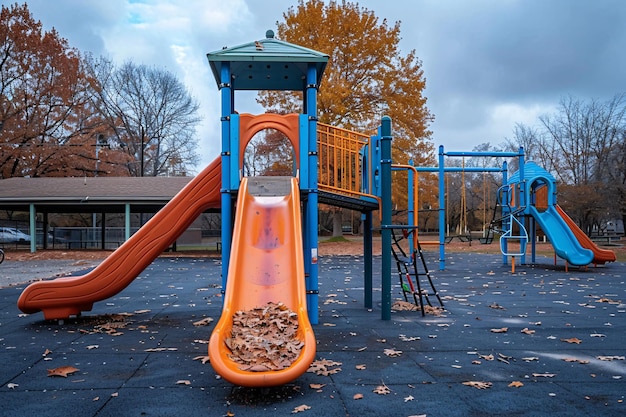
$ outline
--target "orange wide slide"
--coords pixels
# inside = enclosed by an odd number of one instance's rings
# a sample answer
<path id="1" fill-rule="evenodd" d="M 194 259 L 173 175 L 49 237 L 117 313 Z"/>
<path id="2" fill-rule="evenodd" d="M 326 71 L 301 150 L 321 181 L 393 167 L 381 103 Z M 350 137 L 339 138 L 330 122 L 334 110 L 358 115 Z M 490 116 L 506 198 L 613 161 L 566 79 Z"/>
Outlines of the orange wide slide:
<path id="1" fill-rule="evenodd" d="M 281 385 L 296 379 L 307 370 L 315 357 L 316 343 L 313 331 L 307 316 L 299 190 L 297 180 L 291 177 L 255 177 L 243 179 L 237 202 L 235 223 L 223 310 L 210 338 L 209 347 L 210 362 L 217 373 L 230 382 L 238 385 L 252 387 L 265 387 Z M 265 305 L 269 302 L 282 303 L 298 315 L 297 338 L 304 343 L 298 358 L 288 367 L 282 370 L 254 372 L 241 370 L 240 365 L 229 358 L 232 354 L 224 340 L 231 337 L 233 314 L 241 310 L 250 310 Z"/>
<path id="2" fill-rule="evenodd" d="M 557 211 L 570 228 L 582 247 L 591 250 L 594 256 L 592 263 L 597 264 L 603 264 L 616 261 L 616 257 L 615 252 L 610 250 L 599 248 L 578 226 L 565 212 L 559 205 L 556 205 Z"/>
<path id="3" fill-rule="evenodd" d="M 143 270 L 180 236 L 195 219 L 206 209 L 220 207 L 221 167 L 221 159 L 218 157 L 197 176 L 193 179 L 166 205 L 139 230 L 92 271 L 82 276 L 62 278 L 46 281 L 38 281 L 25 288 L 18 300 L 18 306 L 24 313 L 33 313 L 43 311 L 45 319 L 62 319 L 91 310 L 94 302 L 106 299 L 118 293 L 128 286 Z"/>

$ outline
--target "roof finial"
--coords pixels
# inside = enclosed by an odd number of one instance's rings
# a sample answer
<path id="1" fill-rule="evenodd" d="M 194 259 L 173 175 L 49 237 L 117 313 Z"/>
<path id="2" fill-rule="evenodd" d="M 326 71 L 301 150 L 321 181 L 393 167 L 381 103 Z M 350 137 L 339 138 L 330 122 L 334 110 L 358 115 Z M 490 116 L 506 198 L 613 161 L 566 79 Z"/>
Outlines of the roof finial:
<path id="1" fill-rule="evenodd" d="M 274 32 L 271 30 L 267 30 L 266 33 L 266 38 L 271 39 L 269 38 L 274 38 Z"/>

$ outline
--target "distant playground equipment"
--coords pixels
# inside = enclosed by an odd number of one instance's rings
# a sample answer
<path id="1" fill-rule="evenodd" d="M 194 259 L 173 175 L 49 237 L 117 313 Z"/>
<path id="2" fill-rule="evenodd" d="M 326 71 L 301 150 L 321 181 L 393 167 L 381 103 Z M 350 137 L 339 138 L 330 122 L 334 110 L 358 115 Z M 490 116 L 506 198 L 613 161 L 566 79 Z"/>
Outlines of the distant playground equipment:
<path id="1" fill-rule="evenodd" d="M 529 235 L 528 240 L 531 244 L 532 252 L 532 262 L 535 262 L 536 254 L 536 237 L 537 225 L 546 234 L 555 251 L 555 262 L 557 256 L 565 260 L 567 265 L 584 266 L 591 264 L 597 265 L 615 261 L 616 257 L 613 251 L 600 248 L 590 239 L 562 209 L 557 203 L 556 192 L 556 180 L 551 174 L 533 162 L 528 162 L 509 178 L 508 184 L 512 194 L 510 200 L 510 212 L 517 218 L 522 218 L 529 215 Z"/>
<path id="2" fill-rule="evenodd" d="M 504 266 L 510 261 L 514 272 L 516 258 L 520 257 L 522 265 L 526 263 L 527 249 L 530 243 L 531 253 L 531 262 L 536 262 L 537 227 L 541 228 L 555 249 L 555 258 L 560 257 L 566 261 L 566 268 L 570 265 L 576 266 L 597 265 L 615 261 L 616 257 L 613 251 L 599 248 L 556 203 L 556 180 L 551 174 L 533 162 L 526 162 L 523 147 L 517 152 L 446 152 L 441 145 L 439 149 L 438 167 L 416 167 L 415 172 L 425 172 L 438 173 L 439 189 L 439 206 L 438 210 L 439 228 L 439 242 L 422 242 L 422 244 L 439 244 L 439 270 L 445 270 L 445 244 L 451 240 L 447 233 L 446 214 L 446 187 L 445 174 L 451 172 L 498 172 L 502 174 L 502 185 L 496 193 L 496 201 L 489 228 L 483 237 L 485 244 L 498 234 Z M 463 158 L 470 157 L 484 157 L 517 158 L 519 168 L 509 179 L 507 161 L 503 162 L 502 168 L 484 167 L 469 167 L 464 164 L 460 167 L 450 167 L 445 165 L 445 157 Z"/>
<path id="3" fill-rule="evenodd" d="M 406 225 L 395 225 L 392 220 L 391 190 L 392 186 L 391 119 L 383 116 L 377 135 L 369 136 L 317 123 L 317 92 L 329 56 L 275 39 L 269 30 L 265 39 L 209 53 L 208 60 L 221 94 L 221 155 L 192 180 L 160 211 L 97 267 L 86 275 L 36 282 L 25 288 L 18 300 L 18 307 L 25 313 L 43 312 L 45 319 L 63 319 L 92 309 L 94 303 L 113 296 L 125 288 L 205 210 L 220 207 L 222 215 L 221 235 L 223 310 L 211 336 L 208 348 L 213 368 L 229 382 L 243 386 L 262 387 L 280 385 L 295 379 L 307 370 L 315 355 L 315 338 L 312 325 L 318 324 L 318 202 L 362 211 L 364 230 L 364 306 L 370 310 L 373 306 L 372 212 L 379 210 L 382 247 L 381 266 L 381 320 L 391 320 L 391 279 L 392 253 L 396 254 L 401 283 L 408 284 L 409 292 L 402 290 L 423 308 L 433 294 L 443 306 L 424 261 L 416 231 L 417 193 L 408 197 L 414 204 L 415 217 Z M 279 370 L 243 370 L 231 357 L 226 341 L 233 326 L 233 313 L 262 306 L 267 303 L 279 303 L 297 315 L 297 337 L 303 346 L 296 360 Z M 243 177 L 244 149 L 255 134 L 266 129 L 274 129 L 285 135 L 293 147 L 294 173 L 287 177 Z M 507 216 L 533 214 L 544 229 L 552 226 L 556 212 L 553 181 L 538 171 L 528 181 L 521 162 L 516 186 L 513 176 L 511 183 L 516 197 Z M 303 92 L 302 114 L 240 114 L 235 110 L 234 99 L 236 90 L 286 90 Z M 443 150 L 441 146 L 439 167 L 440 195 L 440 270 L 445 268 L 445 215 Z M 528 202 L 543 185 L 547 190 L 547 209 L 541 211 Z M 410 243 L 406 252 L 391 250 L 401 241 L 393 234 L 399 229 Z M 584 261 L 572 257 L 571 250 L 559 246 L 557 253 L 576 265 Z M 418 168 L 409 168 L 409 181 L 417 181 Z M 429 284 L 423 286 L 419 279 L 425 278 Z M 417 269 L 420 263 L 424 270 L 421 274 Z M 513 206 L 525 208 L 523 212 Z"/>

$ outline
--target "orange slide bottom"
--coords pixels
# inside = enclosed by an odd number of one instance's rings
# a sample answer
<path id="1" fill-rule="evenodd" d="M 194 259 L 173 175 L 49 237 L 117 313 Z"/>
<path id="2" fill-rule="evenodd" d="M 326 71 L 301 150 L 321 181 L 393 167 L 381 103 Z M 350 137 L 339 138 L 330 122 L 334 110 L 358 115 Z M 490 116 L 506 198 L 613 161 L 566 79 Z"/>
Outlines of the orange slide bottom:
<path id="1" fill-rule="evenodd" d="M 18 306 L 24 313 L 33 313 L 43 311 L 45 319 L 62 319 L 91 310 L 94 302 L 106 299 L 118 293 L 128 286 L 143 270 L 180 236 L 195 219 L 206 209 L 220 207 L 221 167 L 221 159 L 218 157 L 197 176 L 193 179 L 164 207 L 122 245 L 93 270 L 83 276 L 62 278 L 34 283 L 25 288 L 18 300 Z"/>
<path id="2" fill-rule="evenodd" d="M 570 228 L 583 248 L 591 250 L 594 256 L 592 263 L 597 264 L 604 264 L 608 262 L 616 262 L 616 256 L 614 251 L 600 248 L 591 240 L 565 212 L 559 205 L 556 205 L 556 210 Z"/>
<path id="3" fill-rule="evenodd" d="M 233 384 L 251 387 L 267 387 L 285 384 L 295 379 L 307 370 L 315 357 L 316 343 L 313 331 L 307 316 L 299 190 L 297 180 L 291 177 L 255 177 L 243 179 L 237 202 L 235 225 L 222 314 L 211 335 L 209 346 L 210 363 L 218 374 Z M 274 371 L 245 371 L 231 358 L 232 354 L 225 341 L 230 338 L 233 325 L 233 315 L 238 311 L 245 311 L 264 306 L 269 302 L 282 303 L 298 315 L 298 327 L 296 336 L 303 344 L 299 357 L 287 368 Z"/>

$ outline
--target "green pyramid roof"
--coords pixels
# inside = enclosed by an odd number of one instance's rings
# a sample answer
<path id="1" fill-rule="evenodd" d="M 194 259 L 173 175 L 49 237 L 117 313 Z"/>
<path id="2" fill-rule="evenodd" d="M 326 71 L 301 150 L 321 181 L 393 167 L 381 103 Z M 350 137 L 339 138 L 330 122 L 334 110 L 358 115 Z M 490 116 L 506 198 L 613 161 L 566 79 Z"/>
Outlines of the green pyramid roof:
<path id="1" fill-rule="evenodd" d="M 213 73 L 219 88 L 222 64 L 229 61 L 231 69 L 231 87 L 235 90 L 297 90 L 302 91 L 306 87 L 307 69 L 309 63 L 315 64 L 317 68 L 317 85 L 319 85 L 329 57 L 325 54 L 293 44 L 275 39 L 273 31 L 267 31 L 265 39 L 260 40 L 229 48 L 227 48 L 206 54 Z"/>

